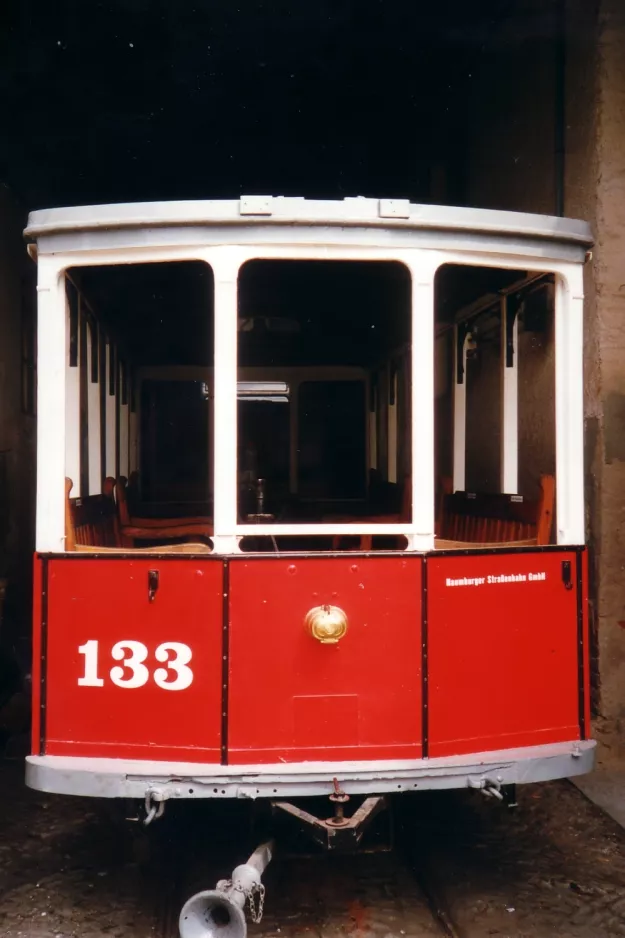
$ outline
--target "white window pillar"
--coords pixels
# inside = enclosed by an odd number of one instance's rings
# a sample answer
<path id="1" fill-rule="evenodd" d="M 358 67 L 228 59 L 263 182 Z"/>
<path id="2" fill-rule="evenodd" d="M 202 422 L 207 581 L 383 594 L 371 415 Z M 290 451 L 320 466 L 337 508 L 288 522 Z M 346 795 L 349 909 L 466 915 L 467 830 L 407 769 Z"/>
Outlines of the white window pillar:
<path id="1" fill-rule="evenodd" d="M 500 473 L 500 489 L 503 494 L 518 494 L 518 315 L 514 317 L 512 324 L 508 323 L 508 297 L 502 296 L 500 305 L 501 317 L 501 334 L 502 404 L 500 438 Z M 509 343 L 511 344 L 511 360 L 507 359 Z"/>
<path id="2" fill-rule="evenodd" d="M 453 397 L 453 491 L 464 491 L 466 487 L 466 399 L 467 377 L 466 371 L 467 353 L 467 346 L 469 339 L 469 334 L 456 325 L 454 329 L 453 364 L 452 375 Z M 461 355 L 462 366 L 462 382 L 458 383 L 458 362 Z M 462 341 L 462 349 L 458 348 Z"/>
<path id="3" fill-rule="evenodd" d="M 215 335 L 214 341 L 214 548 L 216 552 L 230 553 L 238 551 L 238 539 L 236 534 L 238 490 L 237 439 L 237 282 L 240 263 L 240 253 L 236 248 L 223 247 L 210 253 L 209 262 L 213 266 L 214 280 Z"/>
<path id="4" fill-rule="evenodd" d="M 581 266 L 570 266 L 565 274 L 557 275 L 555 297 L 555 335 L 556 339 L 555 358 L 556 413 L 557 543 L 561 544 L 582 545 L 585 540 L 584 491 L 583 403 L 583 270 Z"/>
<path id="5" fill-rule="evenodd" d="M 93 344 L 94 334 L 92 329 L 96 329 L 95 333 L 97 337 L 97 328 L 85 322 L 87 333 L 87 373 L 88 433 L 89 461 L 89 495 L 99 494 L 101 490 L 101 469 L 100 462 L 101 458 L 100 417 L 100 382 L 103 378 L 98 369 L 98 382 L 93 382 Z"/>
<path id="6" fill-rule="evenodd" d="M 397 416 L 397 372 L 390 368 L 389 374 L 388 426 L 388 481 L 391 483 L 397 483 L 397 435 L 398 431 Z"/>
<path id="7" fill-rule="evenodd" d="M 414 536 L 409 539 L 409 550 L 429 550 L 434 548 L 435 514 L 434 448 L 434 282 L 436 265 L 427 252 L 419 252 L 410 264 L 412 276 L 412 307 L 411 324 L 412 346 L 412 467 L 412 496 Z"/>
<path id="8" fill-rule="evenodd" d="M 64 278 L 55 259 L 40 255 L 38 259 L 38 349 L 45 351 L 38 358 L 37 425 L 37 498 L 36 549 L 41 552 L 57 552 L 65 550 L 65 480 L 66 372 L 68 325 Z"/>
<path id="9" fill-rule="evenodd" d="M 113 381 L 114 392 L 116 392 L 115 372 L 116 362 L 115 348 L 111 342 L 107 342 L 106 353 L 105 419 L 106 447 L 106 462 L 105 471 L 106 477 L 116 477 L 116 393 L 110 394 L 111 381 Z"/>
<path id="10" fill-rule="evenodd" d="M 66 330 L 65 379 L 66 385 L 65 408 L 65 475 L 73 481 L 72 497 L 77 497 L 88 494 L 81 491 L 80 428 L 80 360 L 81 330 L 84 326 L 80 316 L 78 295 L 75 290 L 76 312 L 76 333 L 75 337 L 76 349 L 76 363 L 70 366 L 70 346 L 72 341 L 70 305 L 66 289 L 65 294 L 66 318 Z"/>

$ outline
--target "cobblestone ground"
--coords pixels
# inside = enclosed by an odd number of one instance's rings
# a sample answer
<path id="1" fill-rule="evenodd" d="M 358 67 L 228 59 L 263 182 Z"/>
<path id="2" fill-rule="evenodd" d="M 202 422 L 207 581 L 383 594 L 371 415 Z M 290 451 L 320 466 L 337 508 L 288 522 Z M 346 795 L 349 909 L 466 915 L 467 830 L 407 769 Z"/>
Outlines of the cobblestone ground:
<path id="1" fill-rule="evenodd" d="M 553 783 L 519 789 L 519 808 L 513 813 L 473 792 L 422 794 L 403 804 L 398 819 L 398 851 L 354 857 L 278 859 L 268 870 L 265 916 L 261 924 L 250 928 L 250 938 L 416 938 L 443 935 L 418 882 L 433 890 L 463 938 L 608 938 L 625 935 L 625 834 L 568 783 Z M 0 937 L 11 938 L 157 938 L 165 933 L 162 917 L 169 880 L 157 866 L 144 862 L 113 822 L 107 804 L 45 795 L 24 789 L 20 761 L 0 761 Z M 185 895 L 227 873 L 233 861 L 243 859 L 236 850 L 243 828 L 233 837 L 224 820 L 229 807 L 193 806 L 191 827 L 184 821 L 175 840 L 162 839 L 158 848 L 169 872 L 178 868 L 178 858 L 188 854 L 192 861 L 182 889 Z"/>
<path id="2" fill-rule="evenodd" d="M 155 935 L 155 897 L 150 895 L 150 886 L 110 820 L 110 814 L 101 803 L 47 795 L 27 790 L 23 784 L 23 764 L 17 761 L 0 761 L 0 935 L 5 938 L 136 938 Z"/>
<path id="3" fill-rule="evenodd" d="M 568 783 L 561 782 L 519 788 L 519 807 L 510 814 L 476 798 L 453 792 L 443 803 L 442 796 L 427 796 L 420 802 L 421 821 L 428 866 L 433 870 L 437 883 L 460 934 L 469 938 L 500 936 L 507 938 L 608 938 L 625 935 L 625 832 Z"/>

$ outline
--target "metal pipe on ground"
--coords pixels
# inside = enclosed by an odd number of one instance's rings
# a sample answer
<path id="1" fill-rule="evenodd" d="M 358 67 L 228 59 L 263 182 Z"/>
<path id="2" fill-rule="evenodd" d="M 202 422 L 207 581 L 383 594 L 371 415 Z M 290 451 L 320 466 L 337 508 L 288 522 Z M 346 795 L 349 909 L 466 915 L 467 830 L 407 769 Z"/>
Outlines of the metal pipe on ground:
<path id="1" fill-rule="evenodd" d="M 275 841 L 268 841 L 257 848 L 245 863 L 235 867 L 230 880 L 220 880 L 213 890 L 200 891 L 187 900 L 180 913 L 179 922 L 180 938 L 246 938 L 247 928 L 245 905 L 249 902 L 251 919 L 258 923 L 262 917 L 265 890 L 261 880 L 264 871 L 270 862 L 275 852 Z"/>

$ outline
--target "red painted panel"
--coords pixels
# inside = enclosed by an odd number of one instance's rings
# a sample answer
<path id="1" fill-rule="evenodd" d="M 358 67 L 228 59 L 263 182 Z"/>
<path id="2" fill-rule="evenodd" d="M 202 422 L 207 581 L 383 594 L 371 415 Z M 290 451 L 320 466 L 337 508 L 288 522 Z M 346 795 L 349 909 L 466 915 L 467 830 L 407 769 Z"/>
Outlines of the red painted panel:
<path id="1" fill-rule="evenodd" d="M 32 648 L 32 679 L 31 751 L 34 755 L 40 753 L 40 716 L 41 694 L 42 652 L 42 617 L 43 581 L 43 561 L 35 554 L 33 573 L 33 625 Z"/>
<path id="2" fill-rule="evenodd" d="M 223 618 L 222 563 L 172 559 L 72 559 L 49 560 L 46 749 L 47 754 L 205 761 L 219 761 L 220 752 Z M 153 602 L 148 599 L 148 573 L 156 569 L 160 577 Z M 133 647 L 116 650 L 116 644 L 135 642 L 133 667 L 127 661 L 133 652 Z M 173 641 L 178 647 L 160 647 Z"/>
<path id="3" fill-rule="evenodd" d="M 230 611 L 229 760 L 233 763 L 323 760 L 419 758 L 421 754 L 421 589 L 422 560 L 418 558 L 343 558 L 263 559 L 237 560 L 230 564 Z M 310 608 L 324 604 L 339 606 L 347 615 L 349 624 L 346 636 L 334 645 L 323 645 L 307 632 L 303 622 Z"/>
<path id="4" fill-rule="evenodd" d="M 579 738 L 578 642 L 576 556 L 575 552 L 558 552 L 429 557 L 427 561 L 428 593 L 429 751 L 431 757 L 542 744 Z M 571 563 L 572 589 L 565 589 L 562 576 L 562 561 Z M 496 577 L 513 578 L 497 582 Z"/>
<path id="5" fill-rule="evenodd" d="M 590 676 L 591 672 L 590 655 L 589 605 L 589 553 L 586 549 L 581 556 L 582 570 L 582 614 L 583 618 L 582 625 L 583 646 L 584 694 L 585 739 L 591 737 L 591 687 Z"/>

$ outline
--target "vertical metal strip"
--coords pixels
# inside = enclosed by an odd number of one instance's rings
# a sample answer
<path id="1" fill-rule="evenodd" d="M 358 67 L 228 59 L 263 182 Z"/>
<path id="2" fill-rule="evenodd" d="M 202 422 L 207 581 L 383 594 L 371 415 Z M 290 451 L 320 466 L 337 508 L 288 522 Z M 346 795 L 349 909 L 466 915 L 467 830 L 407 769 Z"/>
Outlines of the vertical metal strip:
<path id="1" fill-rule="evenodd" d="M 115 393 L 114 397 L 115 415 L 115 479 L 119 478 L 121 474 L 121 396 L 120 364 L 119 353 L 115 354 L 115 368 L 114 383 Z"/>
<path id="2" fill-rule="evenodd" d="M 106 476 L 106 456 L 107 434 L 106 408 L 107 382 L 107 344 L 105 335 L 99 330 L 98 350 L 99 348 L 99 388 L 100 436 L 100 456 L 101 486 L 103 491 Z"/>
<path id="3" fill-rule="evenodd" d="M 42 583 L 40 634 L 40 678 L 39 731 L 39 755 L 45 755 L 46 730 L 47 686 L 47 657 L 48 635 L 48 558 L 42 558 L 42 572 L 41 585 Z"/>
<path id="4" fill-rule="evenodd" d="M 582 550 L 576 550 L 576 577 L 577 599 L 577 639 L 578 661 L 578 700 L 579 716 L 580 738 L 583 740 L 587 738 L 586 710 L 585 663 L 584 630 L 584 613 L 583 602 L 584 598 L 583 579 L 583 567 Z"/>
<path id="5" fill-rule="evenodd" d="M 79 378 L 79 444 L 80 466 L 80 491 L 81 497 L 86 497 L 90 494 L 89 449 L 89 406 L 88 402 L 89 384 L 88 367 L 89 369 L 87 331 L 88 327 L 87 316 L 80 301 L 79 312 L 79 354 L 78 358 Z"/>
<path id="6" fill-rule="evenodd" d="M 421 638 L 422 653 L 421 658 L 422 704 L 422 758 L 428 758 L 429 754 L 429 699 L 428 676 L 428 608 L 427 559 L 422 559 L 421 620 L 422 629 Z"/>
<path id="7" fill-rule="evenodd" d="M 453 487 L 454 491 L 464 491 L 466 486 L 466 387 L 467 383 L 466 370 L 466 348 L 468 336 L 467 329 L 457 324 L 453 329 L 454 341 L 454 375 L 452 387 L 453 391 L 453 456 L 452 465 Z"/>
<path id="8" fill-rule="evenodd" d="M 224 559 L 223 566 L 222 595 L 222 685 L 221 708 L 221 765 L 228 765 L 228 711 L 229 689 L 229 628 L 230 586 L 229 565 L 228 561 Z"/>

